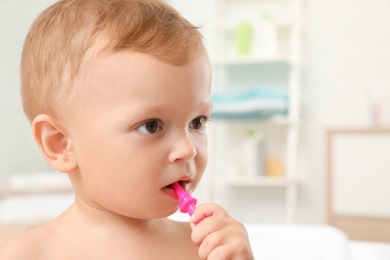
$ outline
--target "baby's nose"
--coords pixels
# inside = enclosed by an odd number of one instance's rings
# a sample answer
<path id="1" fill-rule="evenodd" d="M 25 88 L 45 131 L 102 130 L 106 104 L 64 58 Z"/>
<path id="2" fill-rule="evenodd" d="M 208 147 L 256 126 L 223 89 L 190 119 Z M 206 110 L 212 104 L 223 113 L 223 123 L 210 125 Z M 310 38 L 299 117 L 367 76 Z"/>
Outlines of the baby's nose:
<path id="1" fill-rule="evenodd" d="M 170 159 L 172 162 L 180 160 L 186 161 L 191 159 L 195 157 L 197 153 L 194 143 L 190 136 L 186 135 L 181 135 L 183 136 L 176 136 L 172 144 L 172 150 L 170 154 Z"/>

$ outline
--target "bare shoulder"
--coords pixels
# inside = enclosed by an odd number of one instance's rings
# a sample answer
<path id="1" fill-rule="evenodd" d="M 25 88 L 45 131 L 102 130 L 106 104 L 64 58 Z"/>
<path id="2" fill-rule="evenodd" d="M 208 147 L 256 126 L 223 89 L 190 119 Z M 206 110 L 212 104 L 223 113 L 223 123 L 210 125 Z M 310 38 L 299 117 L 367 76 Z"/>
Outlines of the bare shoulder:
<path id="1" fill-rule="evenodd" d="M 187 222 L 178 222 L 174 221 L 173 220 L 172 225 L 174 228 L 175 232 L 174 236 L 176 241 L 171 244 L 175 245 L 174 251 L 175 251 L 177 256 L 182 256 L 184 257 L 179 259 L 199 259 L 198 254 L 198 247 L 192 242 L 191 237 L 192 230 L 189 223 Z"/>
<path id="2" fill-rule="evenodd" d="M 169 220 L 171 229 L 173 232 L 174 237 L 181 241 L 185 241 L 190 240 L 191 234 L 192 231 L 189 223 L 187 222 L 183 222 L 171 220 Z"/>
<path id="3" fill-rule="evenodd" d="M 51 238 L 45 225 L 40 227 L 30 230 L 15 236 L 0 246 L 0 258 L 5 260 L 10 259 L 14 260 L 25 259 L 41 259 L 42 249 L 43 245 Z"/>

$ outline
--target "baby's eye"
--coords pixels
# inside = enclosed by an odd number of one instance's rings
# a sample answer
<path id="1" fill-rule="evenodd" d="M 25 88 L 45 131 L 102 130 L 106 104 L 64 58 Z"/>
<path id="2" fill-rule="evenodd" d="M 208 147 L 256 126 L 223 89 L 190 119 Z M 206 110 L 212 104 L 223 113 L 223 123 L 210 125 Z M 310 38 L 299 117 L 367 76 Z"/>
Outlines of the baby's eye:
<path id="1" fill-rule="evenodd" d="M 199 117 L 198 117 L 191 121 L 190 126 L 190 128 L 197 130 L 202 130 L 204 127 L 207 121 L 207 118 L 205 116 L 201 116 Z"/>
<path id="2" fill-rule="evenodd" d="M 143 134 L 154 134 L 161 130 L 162 128 L 161 122 L 158 120 L 151 120 L 142 124 L 137 127 L 137 130 Z"/>

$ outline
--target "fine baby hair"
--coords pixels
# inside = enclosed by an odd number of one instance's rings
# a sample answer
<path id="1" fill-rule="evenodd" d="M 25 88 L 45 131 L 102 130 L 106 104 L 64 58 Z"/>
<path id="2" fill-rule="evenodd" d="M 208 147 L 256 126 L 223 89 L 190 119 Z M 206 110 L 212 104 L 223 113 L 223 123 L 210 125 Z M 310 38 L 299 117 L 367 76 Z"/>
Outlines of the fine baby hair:
<path id="1" fill-rule="evenodd" d="M 31 122 L 37 114 L 44 113 L 60 117 L 61 113 L 72 110 L 74 103 L 74 98 L 77 94 L 77 86 L 74 81 L 77 74 L 81 70 L 97 57 L 122 51 L 132 51 L 151 55 L 165 62 L 176 65 L 182 65 L 203 50 L 202 37 L 198 29 L 191 24 L 174 9 L 162 1 L 156 0 L 63 0 L 54 4 L 41 14 L 33 24 L 26 39 L 21 61 L 22 97 L 25 112 Z"/>

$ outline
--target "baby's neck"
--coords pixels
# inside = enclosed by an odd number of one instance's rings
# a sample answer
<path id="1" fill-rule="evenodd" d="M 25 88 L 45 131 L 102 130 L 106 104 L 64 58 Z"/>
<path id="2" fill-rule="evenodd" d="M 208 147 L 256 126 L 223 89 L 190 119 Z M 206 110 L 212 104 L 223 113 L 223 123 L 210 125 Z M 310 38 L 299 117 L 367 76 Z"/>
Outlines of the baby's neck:
<path id="1" fill-rule="evenodd" d="M 137 220 L 115 215 L 105 215 L 110 213 L 91 208 L 85 208 L 75 202 L 69 209 L 56 219 L 49 224 L 49 229 L 53 231 L 58 237 L 61 242 L 68 244 L 68 248 L 73 248 L 75 253 L 94 259 L 108 259 L 101 256 L 97 258 L 94 252 L 116 252 L 119 254 L 127 254 L 136 254 L 137 259 L 142 259 L 149 258 L 150 255 L 143 255 L 153 253 L 149 250 L 153 248 L 155 252 L 162 252 L 170 247 L 166 244 L 172 242 L 172 233 L 175 229 L 172 221 L 167 219 Z M 124 257 L 118 255 L 119 259 Z"/>
<path id="2" fill-rule="evenodd" d="M 146 235 L 150 238 L 153 233 L 158 233 L 161 222 L 166 221 L 163 219 L 138 219 L 126 217 L 121 215 L 96 208 L 79 201 L 75 201 L 75 203 L 63 214 L 62 218 L 66 218 L 70 221 L 74 222 L 73 224 L 78 226 L 84 230 L 98 233 L 102 232 L 106 236 L 110 236 L 110 232 L 113 235 L 125 233 L 132 236 L 141 234 Z"/>

